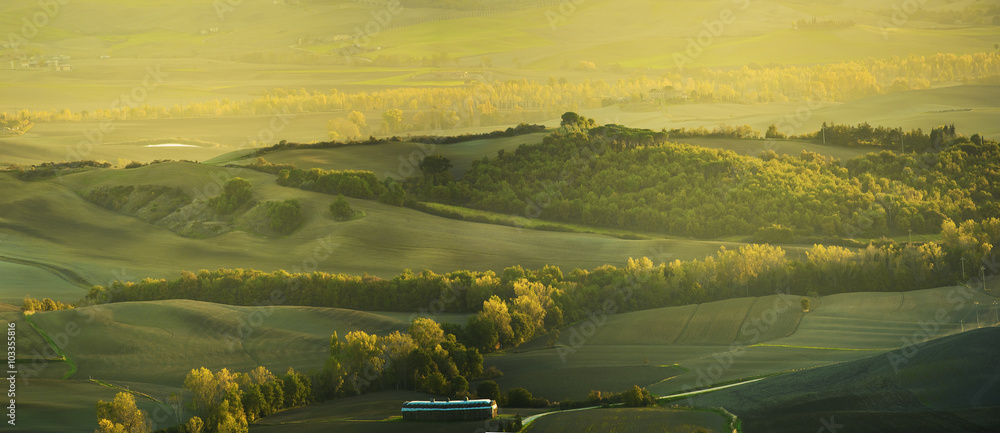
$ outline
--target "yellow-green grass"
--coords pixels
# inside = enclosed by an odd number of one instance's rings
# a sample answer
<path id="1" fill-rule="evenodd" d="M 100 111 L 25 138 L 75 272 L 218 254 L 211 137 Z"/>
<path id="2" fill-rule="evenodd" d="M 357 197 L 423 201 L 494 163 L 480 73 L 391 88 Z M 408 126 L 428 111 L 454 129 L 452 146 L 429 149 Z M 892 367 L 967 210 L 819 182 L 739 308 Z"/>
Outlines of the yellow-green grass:
<path id="1" fill-rule="evenodd" d="M 956 129 L 968 135 L 978 133 L 993 138 L 1000 137 L 1000 126 L 994 121 L 1000 109 L 996 102 L 1000 94 L 1000 86 L 986 85 L 955 85 L 930 89 L 903 91 L 845 102 L 792 102 L 748 105 L 729 103 L 690 103 L 657 107 L 649 106 L 639 110 L 632 106 L 615 106 L 589 110 L 580 110 L 580 114 L 593 118 L 600 124 L 615 123 L 655 130 L 704 127 L 710 129 L 724 125 L 737 126 L 746 124 L 763 133 L 772 123 L 782 132 L 788 134 L 801 134 L 819 131 L 823 123 L 852 124 L 867 122 L 874 126 L 901 127 L 907 130 L 921 128 L 926 134 L 932 127 L 955 123 Z M 873 149 L 854 149 L 778 140 L 769 145 L 769 140 L 678 139 L 712 147 L 720 146 L 745 154 L 755 155 L 769 148 L 776 152 L 796 155 L 805 150 L 844 159 L 871 151 Z M 553 120 L 551 125 L 557 125 L 559 121 Z M 972 111 L 947 111 L 969 109 Z"/>
<path id="2" fill-rule="evenodd" d="M 773 345 L 826 348 L 863 349 L 892 349 L 905 346 L 908 341 L 921 340 L 924 336 L 939 337 L 974 328 L 976 319 L 974 301 L 992 303 L 996 299 L 977 291 L 953 287 L 940 288 L 898 293 L 847 293 L 823 297 L 802 319 L 795 333 L 787 337 L 769 341 Z"/>
<path id="3" fill-rule="evenodd" d="M 24 298 L 30 296 L 40 300 L 46 297 L 58 301 L 68 303 L 77 301 L 86 293 L 84 289 L 78 285 L 68 281 L 49 271 L 37 267 L 16 263 L 0 261 L 0 274 L 4 275 L 0 283 L 0 302 L 7 303 L 20 306 Z"/>
<path id="4" fill-rule="evenodd" d="M 993 299 L 983 294 L 973 295 L 959 311 L 949 299 L 950 287 L 901 293 L 853 293 L 824 297 L 821 303 L 815 302 L 811 312 L 803 314 L 795 296 L 775 295 L 758 298 L 741 298 L 692 306 L 672 307 L 613 315 L 606 320 L 584 321 L 562 329 L 557 347 L 544 349 L 545 336 L 522 346 L 514 352 L 487 358 L 487 363 L 506 371 L 522 372 L 534 368 L 573 375 L 594 368 L 619 368 L 629 372 L 630 380 L 597 379 L 610 390 L 640 384 L 662 395 L 732 380 L 808 368 L 862 358 L 906 345 L 904 338 L 921 341 L 921 324 L 934 323 L 937 312 L 943 309 L 950 314 L 935 332 L 927 332 L 933 339 L 959 331 L 958 322 L 973 309 L 972 301 Z M 530 380 L 523 380 L 520 374 L 510 374 L 499 380 L 504 387 L 523 386 L 545 398 L 583 398 L 577 388 L 587 387 L 560 380 L 560 373 L 530 375 Z M 654 377 L 661 372 L 648 367 L 676 365 L 680 372 Z"/>
<path id="5" fill-rule="evenodd" d="M 80 366 L 76 379 L 91 377 L 113 382 L 122 381 L 152 383 L 178 387 L 192 368 L 206 367 L 215 370 L 223 368 L 246 372 L 260 364 L 280 375 L 290 366 L 303 371 L 320 368 L 327 357 L 330 336 L 334 331 L 343 336 L 354 329 L 382 335 L 405 328 L 407 323 L 385 317 L 351 310 L 285 306 L 237 307 L 183 300 L 137 303 L 119 303 L 53 312 L 37 312 L 32 320 L 53 339 L 65 340 L 62 350 Z"/>
<path id="6" fill-rule="evenodd" d="M 278 151 L 265 154 L 264 158 L 273 163 L 292 164 L 301 169 L 320 168 L 327 170 L 366 170 L 374 172 L 379 178 L 391 177 L 398 179 L 420 174 L 418 163 L 428 154 L 439 154 L 449 159 L 453 164 L 452 173 L 459 178 L 471 165 L 472 161 L 481 159 L 484 155 L 495 158 L 499 150 L 512 151 L 522 144 L 538 144 L 548 133 L 536 133 L 521 136 L 496 139 L 476 140 L 452 144 L 431 144 L 404 142 L 394 142 L 372 145 L 357 145 L 320 149 L 299 149 Z M 248 158 L 242 162 L 252 163 L 255 158 Z"/>
<path id="7" fill-rule="evenodd" d="M 708 303 L 698 305 L 691 318 L 685 325 L 675 344 L 712 344 L 725 345 L 731 343 L 735 340 L 744 321 L 748 317 L 748 313 L 756 298 L 737 298 L 727 300 Z"/>
<path id="8" fill-rule="evenodd" d="M 176 278 L 181 270 L 215 269 L 220 267 L 271 270 L 319 269 L 323 271 L 391 277 L 406 269 L 448 272 L 461 269 L 498 271 L 515 264 L 535 268 L 553 264 L 565 269 L 598 267 L 605 264 L 624 265 L 628 258 L 674 253 L 673 258 L 699 256 L 715 251 L 717 246 L 688 251 L 701 241 L 628 241 L 599 235 L 537 231 L 452 220 L 372 201 L 349 199 L 353 208 L 365 212 L 366 218 L 345 222 L 334 221 L 327 210 L 333 196 L 278 186 L 271 175 L 244 169 L 228 169 L 188 163 L 166 163 L 127 170 L 93 170 L 47 181 L 21 182 L 8 175 L 0 176 L 0 186 L 11 193 L 0 199 L 0 233 L 10 236 L 0 246 L 0 255 L 9 255 L 70 268 L 94 284 L 106 284 L 111 279 Z M 185 238 L 137 219 L 99 207 L 81 198 L 76 192 L 99 186 L 148 184 L 180 187 L 191 196 L 218 194 L 219 186 L 214 180 L 237 176 L 245 177 L 253 184 L 256 201 L 299 199 L 306 221 L 300 229 L 285 238 L 267 239 L 241 232 L 232 232 L 209 239 Z M 44 297 L 47 293 L 41 292 L 32 296 Z"/>
<path id="9" fill-rule="evenodd" d="M 433 309 L 438 305 L 431 306 L 429 303 L 425 311 L 409 312 L 393 312 L 369 311 L 369 313 L 400 321 L 407 324 L 417 317 L 423 317 L 430 318 L 439 323 L 449 323 L 465 326 L 468 319 L 473 314 L 449 313 L 440 313 Z"/>
<path id="10" fill-rule="evenodd" d="M 608 408 L 548 414 L 533 421 L 524 432 L 583 432 L 587 433 L 610 432 L 661 432 L 666 431 L 682 433 L 707 432 L 728 432 L 728 419 L 720 414 L 712 411 L 656 408 Z"/>
<path id="11" fill-rule="evenodd" d="M 110 401 L 123 389 L 107 387 L 85 379 L 79 380 L 33 379 L 18 382 L 17 393 L 17 424 L 7 431 L 36 433 L 41 432 L 93 432 L 97 427 L 95 407 L 99 400 Z M 164 428 L 176 423 L 175 415 L 169 405 L 157 403 L 142 397 L 136 397 L 137 406 L 151 415 L 158 428 Z M 166 402 L 171 393 L 181 393 L 180 387 L 175 387 L 123 382 L 116 385 L 144 393 Z"/>
<path id="12" fill-rule="evenodd" d="M 47 351 L 48 343 L 36 332 L 31 327 L 26 321 L 19 304 L 15 305 L 0 303 L 0 323 L 7 324 L 14 323 L 17 358 L 18 365 L 29 364 L 36 359 L 40 362 L 46 358 L 51 357 L 53 354 Z"/>
<path id="13" fill-rule="evenodd" d="M 872 425 L 878 430 L 886 430 L 890 425 L 905 431 L 925 429 L 929 426 L 946 426 L 966 431 L 995 425 L 995 417 L 983 418 L 983 414 L 995 411 L 1000 402 L 1000 394 L 995 386 L 997 346 L 989 343 L 997 339 L 998 329 L 987 328 L 931 340 L 886 354 L 877 354 L 854 361 L 781 375 L 743 386 L 702 395 L 688 401 L 692 404 L 704 407 L 723 406 L 741 418 L 746 430 L 773 431 L 799 431 L 786 426 L 810 422 L 822 414 L 835 412 L 837 421 L 846 425 Z"/>

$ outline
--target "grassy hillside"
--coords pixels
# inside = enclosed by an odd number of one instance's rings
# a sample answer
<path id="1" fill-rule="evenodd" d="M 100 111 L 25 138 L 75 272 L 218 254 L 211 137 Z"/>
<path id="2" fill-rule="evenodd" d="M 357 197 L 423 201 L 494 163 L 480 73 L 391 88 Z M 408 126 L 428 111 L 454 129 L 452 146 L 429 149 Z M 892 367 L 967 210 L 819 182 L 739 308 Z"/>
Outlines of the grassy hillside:
<path id="1" fill-rule="evenodd" d="M 72 338 L 63 351 L 80 366 L 76 379 L 91 377 L 121 381 L 154 383 L 178 386 L 190 369 L 204 366 L 213 370 L 224 368 L 240 371 L 248 371 L 261 364 L 273 372 L 283 373 L 290 366 L 305 371 L 320 366 L 327 356 L 330 336 L 335 331 L 342 335 L 354 330 L 383 334 L 405 328 L 409 324 L 382 316 L 348 310 L 277 306 L 273 307 L 237 307 L 178 300 L 143 303 L 126 303 L 35 314 L 33 319 L 44 331 L 56 333 L 72 320 L 79 324 L 80 333 Z"/>
<path id="2" fill-rule="evenodd" d="M 1000 389 L 997 385 L 997 372 L 993 367 L 1000 357 L 996 345 L 991 344 L 1000 334 L 1000 330 L 994 327 L 975 330 L 930 341 L 924 344 L 841 364 L 788 374 L 740 387 L 709 394 L 691 399 L 692 404 L 708 406 L 724 406 L 742 419 L 744 428 L 772 431 L 798 431 L 802 422 L 819 423 L 820 419 L 834 418 L 838 424 L 855 426 L 859 431 L 903 431 L 932 428 L 937 431 L 987 431 L 1000 425 L 996 410 L 1000 405 Z"/>
<path id="3" fill-rule="evenodd" d="M 536 133 L 522 136 L 494 139 L 484 139 L 451 144 L 429 144 L 402 142 L 398 143 L 394 142 L 372 145 L 345 146 L 326 149 L 303 149 L 285 150 L 268 153 L 263 157 L 269 162 L 279 164 L 292 164 L 301 169 L 320 168 L 327 170 L 366 170 L 374 172 L 379 178 L 391 177 L 397 179 L 420 175 L 419 161 L 431 154 L 439 154 L 449 159 L 452 163 L 452 173 L 457 179 L 468 170 L 474 160 L 478 160 L 485 156 L 495 156 L 498 151 L 512 151 L 522 144 L 538 144 L 547 133 Z M 254 157 L 235 161 L 238 164 L 254 163 Z M 223 155 L 217 160 L 227 162 L 227 155 Z"/>
<path id="4" fill-rule="evenodd" d="M 629 409 L 616 408 L 554 414 L 543 417 L 535 421 L 524 431 L 531 432 L 586 432 L 590 433 L 623 431 L 638 432 L 724 432 L 728 430 L 728 420 L 718 413 L 707 411 L 672 410 L 657 408 L 635 408 Z"/>
<path id="5" fill-rule="evenodd" d="M 859 359 L 904 346 L 941 310 L 948 313 L 930 337 L 937 337 L 959 333 L 962 319 L 966 320 L 966 330 L 971 329 L 967 316 L 974 313 L 974 302 L 991 302 L 995 299 L 985 294 L 945 287 L 904 293 L 851 293 L 825 297 L 807 313 L 802 312 L 798 297 L 777 295 L 755 298 L 741 298 L 695 305 L 672 307 L 609 315 L 579 322 L 562 329 L 556 348 L 546 348 L 547 335 L 525 344 L 513 353 L 487 358 L 488 365 L 516 372 L 498 380 L 502 388 L 522 386 L 536 394 L 551 399 L 583 399 L 589 389 L 619 391 L 634 384 L 650 387 L 652 392 L 664 395 L 720 382 Z M 576 379 L 587 374 L 593 377 L 589 382 Z M 618 370 L 609 378 L 600 372 Z"/>
<path id="6" fill-rule="evenodd" d="M 277 186 L 272 176 L 250 170 L 221 168 L 187 163 L 168 163 L 127 170 L 97 170 L 45 181 L 23 182 L 6 175 L 0 176 L 0 187 L 11 193 L 0 199 L 0 231 L 10 236 L 0 246 L 0 254 L 52 263 L 77 271 L 93 284 L 105 284 L 112 278 L 136 280 L 147 277 L 174 277 L 182 270 L 214 269 L 224 267 L 268 270 L 301 268 L 312 262 L 321 271 L 394 276 L 406 268 L 444 272 L 456 269 L 499 270 L 516 264 L 538 268 L 551 263 L 565 269 L 592 268 L 608 263 L 622 264 L 630 257 L 665 255 L 680 259 L 701 257 L 716 250 L 722 244 L 682 240 L 628 241 L 599 235 L 534 231 L 508 227 L 456 221 L 371 201 L 349 199 L 351 206 L 368 214 L 363 219 L 339 223 L 329 216 L 328 206 L 333 196 Z M 268 239 L 237 231 L 205 240 L 185 238 L 170 231 L 103 208 L 86 201 L 74 192 L 101 186 L 126 185 L 166 185 L 179 187 L 195 199 L 218 189 L 215 179 L 241 176 L 252 182 L 255 200 L 299 199 L 306 223 L 289 237 Z M 37 298 L 47 296 L 43 291 L 9 295 L 19 298 L 28 293 Z M 93 246 L 102 245 L 99 255 L 94 253 Z"/>

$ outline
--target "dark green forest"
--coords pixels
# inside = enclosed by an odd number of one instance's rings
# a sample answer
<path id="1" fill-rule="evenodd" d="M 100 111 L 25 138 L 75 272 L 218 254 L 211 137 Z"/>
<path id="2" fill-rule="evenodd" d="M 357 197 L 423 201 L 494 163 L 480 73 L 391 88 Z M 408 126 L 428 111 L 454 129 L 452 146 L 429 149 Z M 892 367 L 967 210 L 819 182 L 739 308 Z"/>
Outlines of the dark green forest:
<path id="1" fill-rule="evenodd" d="M 521 145 L 517 150 L 476 161 L 462 179 L 448 183 L 426 177 L 409 181 L 408 190 L 418 199 L 540 219 L 698 238 L 714 238 L 737 235 L 749 236 L 775 225 L 791 229 L 796 236 L 831 238 L 878 238 L 910 233 L 937 233 L 945 219 L 978 221 L 1000 216 L 995 179 L 1000 178 L 1000 148 L 996 143 L 974 136 L 975 141 L 949 132 L 947 128 L 935 129 L 930 135 L 912 131 L 912 143 L 933 143 L 922 152 L 869 154 L 845 161 L 805 151 L 799 156 L 781 155 L 766 149 L 757 156 L 743 156 L 730 151 L 667 142 L 671 134 L 608 125 L 590 128 L 566 127 L 544 139 L 540 145 Z M 843 134 L 855 140 L 886 128 L 848 127 Z"/>

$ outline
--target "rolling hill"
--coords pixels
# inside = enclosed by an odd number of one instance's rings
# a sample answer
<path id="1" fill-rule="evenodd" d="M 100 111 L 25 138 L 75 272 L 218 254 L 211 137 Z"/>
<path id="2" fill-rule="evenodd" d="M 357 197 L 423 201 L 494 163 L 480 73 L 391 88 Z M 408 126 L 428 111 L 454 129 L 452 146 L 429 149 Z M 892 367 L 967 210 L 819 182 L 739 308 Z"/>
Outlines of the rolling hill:
<path id="1" fill-rule="evenodd" d="M 740 243 L 673 239 L 630 241 L 601 235 L 539 231 L 453 220 L 372 201 L 348 199 L 354 209 L 365 212 L 366 217 L 342 223 L 330 217 L 328 207 L 334 196 L 278 186 L 271 175 L 244 169 L 233 169 L 177 162 L 151 165 L 129 170 L 94 170 L 37 182 L 23 182 L 9 175 L 0 175 L 0 188 L 11 192 L 0 199 L 0 233 L 8 236 L 0 245 L 0 256 L 57 264 L 78 274 L 91 283 L 105 284 L 113 279 L 133 280 L 147 277 L 160 278 L 176 276 L 181 270 L 240 268 L 271 270 L 315 269 L 334 272 L 392 277 L 406 268 L 417 270 L 428 269 L 444 272 L 459 269 L 499 271 L 514 264 L 530 267 L 556 265 L 566 269 L 596 267 L 605 264 L 622 264 L 630 257 L 651 256 L 658 260 L 700 258 L 717 251 L 722 244 L 732 248 Z M 299 199 L 306 223 L 286 238 L 265 238 L 237 230 L 207 239 L 186 238 L 171 231 L 95 205 L 77 194 L 99 186 L 130 185 L 161 185 L 180 188 L 189 196 L 196 199 L 214 195 L 223 180 L 240 175 L 251 182 L 257 201 Z M 44 290 L 25 290 L 11 283 L 7 298 L 15 301 L 29 295 L 39 298 L 46 296 Z M 72 290 L 52 294 L 66 301 L 73 301 Z"/>
<path id="2" fill-rule="evenodd" d="M 994 431 L 1000 424 L 1000 376 L 996 368 L 1000 355 L 996 341 L 1000 336 L 1000 328 L 990 327 L 932 340 L 863 359 L 783 375 L 735 388 L 714 392 L 689 399 L 688 403 L 703 406 L 724 406 L 742 419 L 745 431 L 763 431 L 782 432 L 801 431 L 803 426 L 821 427 L 836 424 L 861 432 L 952 431 Z"/>

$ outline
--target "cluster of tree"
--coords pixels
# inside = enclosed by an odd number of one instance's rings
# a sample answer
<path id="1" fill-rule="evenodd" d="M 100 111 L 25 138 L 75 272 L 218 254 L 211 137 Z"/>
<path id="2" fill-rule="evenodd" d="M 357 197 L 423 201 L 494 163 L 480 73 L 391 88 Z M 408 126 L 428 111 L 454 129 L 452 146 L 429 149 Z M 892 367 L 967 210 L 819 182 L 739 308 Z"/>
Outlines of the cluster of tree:
<path id="1" fill-rule="evenodd" d="M 985 53 L 898 57 L 806 66 L 762 65 L 753 64 L 737 69 L 687 68 L 684 73 L 670 72 L 658 77 L 639 76 L 610 83 L 600 80 L 587 80 L 573 83 L 553 78 L 547 83 L 523 80 L 480 82 L 464 86 L 447 87 L 397 88 L 374 91 L 340 92 L 275 89 L 251 100 L 216 100 L 164 107 L 141 105 L 75 112 L 65 109 L 57 112 L 22 110 L 4 117 L 38 122 L 51 121 L 85 121 L 264 115 L 276 113 L 339 112 L 354 111 L 382 117 L 385 133 L 422 129 L 508 124 L 544 120 L 570 110 L 601 107 L 603 100 L 642 98 L 652 89 L 675 88 L 685 100 L 748 103 L 784 102 L 796 100 L 844 101 L 906 89 L 927 88 L 932 84 L 979 80 L 1000 75 L 1000 53 Z"/>
<path id="2" fill-rule="evenodd" d="M 823 236 L 833 238 L 878 237 L 907 232 L 936 233 L 944 219 L 965 220 L 1000 215 L 981 211 L 992 188 L 973 188 L 967 194 L 977 195 L 966 200 L 953 200 L 954 194 L 937 190 L 919 179 L 969 177 L 972 185 L 988 181 L 1000 159 L 995 143 L 952 145 L 939 153 L 947 155 L 970 152 L 982 158 L 948 158 L 960 165 L 951 168 L 933 164 L 922 167 L 910 166 L 914 181 L 898 181 L 899 174 L 881 176 L 873 166 L 880 163 L 871 155 L 844 162 L 807 151 L 797 157 L 765 151 L 758 157 L 742 156 L 733 152 L 675 143 L 661 143 L 663 137 L 646 130 L 632 135 L 649 138 L 634 145 L 620 132 L 627 128 L 606 126 L 588 131 L 551 134 L 538 145 L 522 145 L 515 151 L 475 161 L 460 181 L 446 183 L 409 182 L 409 193 L 418 199 L 531 218 L 693 237 L 752 235 L 760 229 L 775 224 L 790 228 L 799 236 Z M 963 166 L 975 165 L 975 170 L 963 171 Z"/>
<path id="3" fill-rule="evenodd" d="M 216 372 L 203 367 L 191 370 L 185 378 L 184 388 L 192 398 L 186 405 L 195 414 L 183 424 L 164 430 L 168 433 L 231 433 L 248 432 L 248 424 L 281 410 L 307 405 L 316 400 L 315 389 L 317 378 L 308 376 L 289 368 L 285 375 L 277 377 L 261 365 L 248 373 L 232 372 L 224 368 Z"/>
<path id="4" fill-rule="evenodd" d="M 835 146 L 852 147 L 874 147 L 922 152 L 937 150 L 948 145 L 958 137 L 954 125 L 933 128 L 930 134 L 926 134 L 919 128 L 907 132 L 900 128 L 891 128 L 883 126 L 874 127 L 865 122 L 856 126 L 828 124 L 824 122 L 820 130 L 815 132 L 790 137 L 794 139 L 806 140 L 816 143 Z"/>
<path id="5" fill-rule="evenodd" d="M 253 196 L 250 182 L 245 179 L 238 177 L 234 177 L 226 182 L 223 187 L 223 191 L 219 195 L 209 199 L 209 206 L 221 215 L 225 215 L 230 214 L 243 207 L 251 203 Z"/>
<path id="6" fill-rule="evenodd" d="M 280 185 L 329 194 L 342 194 L 353 198 L 371 199 L 379 197 L 388 191 L 389 178 L 384 182 L 380 182 L 373 172 L 360 170 L 326 170 L 314 168 L 310 170 L 292 169 L 283 169 L 278 172 L 276 182 Z"/>
<path id="7" fill-rule="evenodd" d="M 22 134 L 35 125 L 29 119 L 17 119 L 15 118 L 7 119 L 0 115 L 0 137 L 7 136 L 17 136 Z"/>
<path id="8" fill-rule="evenodd" d="M 147 412 L 137 408 L 134 396 L 127 392 L 118 392 L 112 401 L 107 402 L 100 399 L 96 405 L 96 411 L 98 422 L 98 428 L 94 431 L 98 433 L 152 433 L 152 422 Z M 191 433 L 197 433 L 201 430 L 192 430 Z"/>
<path id="9" fill-rule="evenodd" d="M 1000 217 L 1000 183 L 995 181 L 1000 178 L 1000 147 L 997 143 L 975 136 L 968 138 L 960 136 L 946 142 L 946 146 L 937 152 L 911 153 L 902 154 L 885 151 L 863 155 L 843 162 L 849 174 L 863 184 L 880 185 L 874 192 L 877 198 L 881 196 L 888 223 L 904 228 L 910 225 L 920 225 L 920 216 L 904 203 L 911 197 L 900 197 L 888 192 L 887 184 L 898 183 L 912 189 L 926 200 L 937 205 L 941 214 L 955 221 L 973 220 L 980 221 L 990 218 Z"/>
<path id="10" fill-rule="evenodd" d="M 524 4 L 537 2 L 521 0 L 520 1 L 500 0 L 399 0 L 400 4 L 408 8 L 435 8 L 465 10 L 479 10 L 483 8 L 504 7 L 520 3 Z"/>
<path id="11" fill-rule="evenodd" d="M 349 332 L 341 342 L 335 332 L 331 339 L 330 357 L 322 374 L 332 383 L 343 383 L 343 389 L 338 390 L 339 395 L 352 395 L 389 388 L 394 389 L 411 389 L 432 394 L 459 398 L 469 396 L 469 380 L 483 377 L 483 357 L 476 348 L 468 348 L 457 340 L 455 335 L 445 332 L 439 324 L 428 318 L 416 318 L 411 324 L 407 333 L 397 331 L 384 336 L 371 335 L 361 331 Z"/>
<path id="12" fill-rule="evenodd" d="M 495 400 L 501 407 L 526 408 L 540 408 L 549 406 L 550 402 L 543 398 L 534 397 L 526 388 L 518 387 L 508 389 L 506 393 L 501 392 L 499 385 L 494 380 L 484 380 L 477 386 L 476 393 L 477 398 Z"/>
<path id="13" fill-rule="evenodd" d="M 856 23 L 852 20 L 818 20 L 814 17 L 811 19 L 802 19 L 798 20 L 793 23 L 793 28 L 800 29 L 832 29 L 850 27 L 854 26 Z"/>
<path id="14" fill-rule="evenodd" d="M 958 224 L 946 220 L 942 227 L 942 243 L 902 244 L 888 242 L 859 249 L 816 245 L 801 258 L 788 258 L 782 248 L 768 245 L 746 245 L 734 250 L 722 248 L 717 254 L 704 259 L 654 264 L 649 258 L 630 259 L 624 268 L 607 265 L 591 270 L 575 269 L 565 276 L 558 267 L 550 266 L 530 271 L 517 266 L 506 268 L 502 273 L 459 271 L 439 275 L 427 270 L 417 275 L 408 271 L 391 279 L 314 272 L 294 274 L 278 271 L 269 273 L 239 269 L 181 273 L 180 279 L 131 282 L 117 281 L 108 286 L 94 286 L 82 302 L 91 303 L 184 299 L 239 305 L 255 305 L 268 301 L 276 290 L 285 296 L 285 304 L 387 311 L 418 311 L 434 301 L 440 301 L 442 312 L 477 313 L 463 326 L 444 326 L 457 342 L 485 353 L 514 346 L 588 317 L 588 312 L 603 311 L 610 305 L 618 312 L 713 301 L 744 296 L 766 296 L 779 289 L 795 295 L 817 294 L 824 295 L 855 291 L 905 291 L 951 284 L 960 278 L 962 258 L 978 264 L 1000 240 L 1000 219 L 992 218 L 982 222 L 968 221 Z M 441 346 L 452 354 L 452 347 Z"/>
<path id="15" fill-rule="evenodd" d="M 84 192 L 80 195 L 89 201 L 107 209 L 132 215 L 138 216 L 148 222 L 154 222 L 179 208 L 191 203 L 191 199 L 180 187 L 171 187 L 160 185 L 113 185 L 109 186 L 98 186 Z M 147 206 L 150 207 L 144 212 L 140 211 Z"/>
<path id="16" fill-rule="evenodd" d="M 435 144 L 453 144 L 476 140 L 512 137 L 545 131 L 546 128 L 542 125 L 520 123 L 515 127 L 509 127 L 505 130 L 496 130 L 488 133 L 474 134 L 465 134 L 450 136 L 422 135 L 415 136 L 409 135 L 404 137 L 396 136 L 381 139 L 371 136 L 363 141 L 355 140 L 336 140 L 314 143 L 296 143 L 283 140 L 276 144 L 256 150 L 252 155 L 258 157 L 276 151 L 299 149 L 324 149 L 348 146 L 367 145 L 374 145 L 395 142 L 404 142 Z M 271 164 L 259 157 L 255 162 L 245 167 L 275 174 L 279 171 L 276 167 L 295 168 L 289 164 Z"/>
<path id="17" fill-rule="evenodd" d="M 723 125 L 710 130 L 702 126 L 690 129 L 685 128 L 673 129 L 668 131 L 670 138 L 708 137 L 717 138 L 733 138 L 738 139 L 757 138 L 761 136 L 759 132 L 753 129 L 749 125 L 733 126 Z"/>
<path id="18" fill-rule="evenodd" d="M 296 165 L 289 163 L 282 164 L 278 163 L 272 163 L 261 157 L 257 157 L 254 162 L 243 166 L 230 164 L 225 167 L 238 168 L 245 168 L 276 175 L 283 170 L 296 170 Z"/>
<path id="19" fill-rule="evenodd" d="M 269 201 L 265 203 L 269 226 L 272 231 L 280 235 L 289 234 L 301 226 L 304 221 L 299 201 L 296 199 L 287 199 L 283 201 Z"/>
<path id="20" fill-rule="evenodd" d="M 9 165 L 4 171 L 13 173 L 16 178 L 25 181 L 35 181 L 48 179 L 60 175 L 69 174 L 85 170 L 89 167 L 104 168 L 111 168 L 112 164 L 106 161 L 86 160 L 81 161 L 59 162 L 46 162 L 36 165 L 25 166 L 14 164 Z"/>
<path id="21" fill-rule="evenodd" d="M 285 375 L 275 376 L 261 365 L 248 373 L 231 372 L 226 369 L 214 372 L 206 368 L 193 369 L 184 380 L 184 389 L 192 396 L 187 406 L 196 415 L 183 424 L 165 431 L 180 433 L 199 433 L 246 432 L 250 423 L 279 411 L 336 398 L 346 397 L 384 389 L 413 389 L 434 394 L 457 397 L 470 396 L 467 378 L 480 378 L 483 374 L 483 358 L 476 349 L 470 349 L 457 342 L 454 335 L 445 333 L 437 323 L 428 318 L 416 318 L 406 334 L 398 331 L 383 336 L 371 335 L 361 331 L 352 331 L 342 340 L 333 332 L 329 349 L 330 356 L 320 370 L 304 374 L 289 368 Z M 132 400 L 132 410 L 115 410 L 115 416 L 106 416 L 115 424 L 130 426 L 142 419 Z M 103 402 L 98 405 L 99 419 L 102 415 Z"/>
<path id="22" fill-rule="evenodd" d="M 40 301 L 29 296 L 26 296 L 23 301 L 22 311 L 55 311 L 74 308 L 74 305 L 53 300 L 49 298 L 45 298 Z"/>
<path id="23" fill-rule="evenodd" d="M 960 23 L 964 25 L 1000 25 L 1000 6 L 989 2 L 978 3 L 971 3 L 964 7 L 950 8 L 906 8 L 906 16 L 911 20 L 917 20 L 949 25 Z M 900 9 L 884 9 L 877 12 L 883 16 L 889 18 L 897 17 Z"/>

